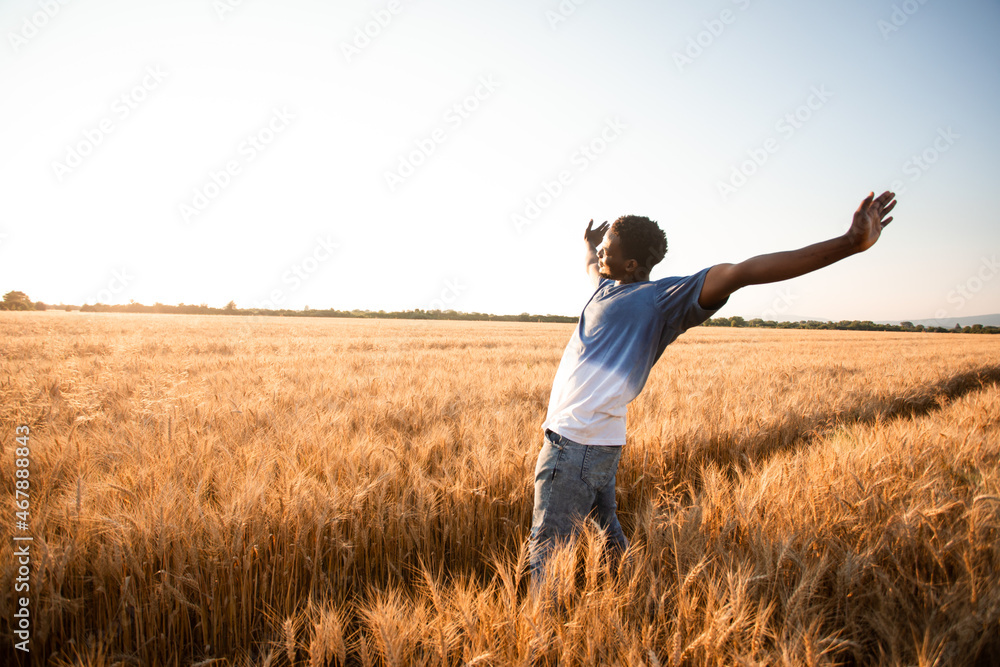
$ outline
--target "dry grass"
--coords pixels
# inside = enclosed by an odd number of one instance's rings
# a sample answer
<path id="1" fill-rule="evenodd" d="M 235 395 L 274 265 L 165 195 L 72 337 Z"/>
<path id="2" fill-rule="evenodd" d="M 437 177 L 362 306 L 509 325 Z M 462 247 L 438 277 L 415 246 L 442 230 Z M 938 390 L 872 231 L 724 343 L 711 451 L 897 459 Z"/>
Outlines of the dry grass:
<path id="1" fill-rule="evenodd" d="M 629 412 L 629 440 L 619 472 L 620 518 L 633 545 L 617 572 L 607 572 L 599 557 L 602 536 L 593 529 L 556 559 L 550 606 L 527 598 L 526 543 L 532 503 L 532 474 L 552 379 L 572 325 L 232 318 L 0 312 L 0 454 L 10 472 L 16 425 L 32 428 L 33 648 L 53 664 L 426 665 L 638 664 L 652 665 L 988 665 L 1000 660 L 1000 336 L 695 329 L 669 347 Z M 10 539 L 0 544 L 4 591 L 12 591 L 16 572 Z M 11 646 L 12 593 L 2 598 L 3 643 Z M 5 508 L 13 504 L 13 473 L 0 480 Z"/>

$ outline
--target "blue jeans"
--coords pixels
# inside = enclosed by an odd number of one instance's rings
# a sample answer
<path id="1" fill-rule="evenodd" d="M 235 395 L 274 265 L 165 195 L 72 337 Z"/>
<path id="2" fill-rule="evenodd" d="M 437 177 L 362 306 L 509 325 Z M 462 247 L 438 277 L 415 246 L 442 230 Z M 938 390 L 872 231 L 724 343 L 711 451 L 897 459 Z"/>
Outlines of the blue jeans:
<path id="1" fill-rule="evenodd" d="M 573 537 L 585 517 L 592 517 L 607 534 L 609 554 L 616 560 L 629 545 L 616 516 L 615 479 L 622 450 L 621 446 L 590 446 L 576 443 L 547 429 L 543 445 L 539 453 L 535 471 L 533 519 L 529 543 L 530 563 L 533 587 L 539 584 L 546 563 L 557 541 Z"/>

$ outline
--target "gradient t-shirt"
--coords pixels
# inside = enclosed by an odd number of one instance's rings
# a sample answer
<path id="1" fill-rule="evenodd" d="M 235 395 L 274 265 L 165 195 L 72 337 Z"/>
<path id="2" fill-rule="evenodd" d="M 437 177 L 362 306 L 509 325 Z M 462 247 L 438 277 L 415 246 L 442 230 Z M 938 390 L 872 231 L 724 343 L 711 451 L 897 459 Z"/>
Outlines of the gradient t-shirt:
<path id="1" fill-rule="evenodd" d="M 585 307 L 563 355 L 554 380 L 546 419 L 542 426 L 580 444 L 618 446 L 626 444 L 626 407 L 640 392 L 647 380 L 650 371 L 667 346 L 682 333 L 711 317 L 718 309 L 706 310 L 697 303 L 708 267 L 689 277 L 672 277 L 617 286 L 614 280 L 602 279 Z"/>

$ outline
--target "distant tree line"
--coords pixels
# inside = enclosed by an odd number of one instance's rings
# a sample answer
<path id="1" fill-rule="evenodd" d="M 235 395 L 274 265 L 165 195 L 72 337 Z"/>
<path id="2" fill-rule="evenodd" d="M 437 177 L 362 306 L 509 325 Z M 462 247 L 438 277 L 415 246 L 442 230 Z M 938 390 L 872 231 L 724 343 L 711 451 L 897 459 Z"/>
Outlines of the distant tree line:
<path id="1" fill-rule="evenodd" d="M 253 308 L 241 309 L 232 300 L 222 308 L 210 307 L 206 304 L 195 305 L 191 304 L 166 305 L 158 302 L 149 306 L 132 301 L 124 305 L 88 304 L 81 306 L 60 304 L 54 305 L 31 301 L 24 292 L 12 291 L 4 295 L 0 310 L 78 310 L 82 312 L 144 313 L 212 315 L 362 318 L 441 320 L 544 322 L 574 323 L 579 317 L 522 313 L 518 315 L 496 315 L 488 313 L 414 309 L 407 311 L 311 309 L 307 306 L 302 310 Z M 746 320 L 738 315 L 727 318 L 710 318 L 702 326 L 719 327 L 877 331 L 1000 334 L 1000 327 L 977 324 L 963 327 L 956 323 L 954 328 L 930 327 L 905 321 L 898 325 L 878 324 L 871 321 L 854 321 L 824 322 L 812 320 L 801 322 L 780 322 L 758 318 Z"/>
<path id="2" fill-rule="evenodd" d="M 884 331 L 952 333 L 978 333 L 993 334 L 1000 333 L 1000 327 L 978 324 L 962 327 L 957 322 L 953 328 L 937 327 L 931 327 L 920 324 L 916 325 L 908 321 L 903 321 L 899 325 L 883 324 L 878 324 L 871 321 L 845 320 L 837 322 L 828 321 L 824 322 L 814 320 L 795 322 L 779 322 L 757 318 L 748 321 L 738 315 L 727 318 L 712 318 L 703 323 L 704 326 L 750 328 L 808 329 L 831 330 Z"/>
<path id="3" fill-rule="evenodd" d="M 524 312 L 518 315 L 499 315 L 475 312 L 468 313 L 451 310 L 429 310 L 417 309 L 404 311 L 315 309 L 306 308 L 302 310 L 254 308 L 240 309 L 231 302 L 224 308 L 209 307 L 205 304 L 195 305 L 181 303 L 176 306 L 166 305 L 159 303 L 149 306 L 136 303 L 121 305 L 85 305 L 80 308 L 81 312 L 123 312 L 255 316 L 312 317 L 454 320 L 518 321 L 523 322 L 575 322 L 579 318 L 555 315 L 535 315 Z"/>
<path id="4" fill-rule="evenodd" d="M 8 292 L 0 306 L 0 310 L 59 310 L 89 312 L 134 313 L 258 316 L 311 317 L 368 318 L 452 320 L 469 320 L 570 323 L 578 321 L 576 317 L 553 315 L 535 315 L 524 312 L 518 315 L 499 315 L 475 312 L 468 313 L 451 310 L 425 310 L 389 311 L 318 309 L 311 309 L 307 306 L 302 310 L 254 308 L 240 309 L 232 300 L 222 308 L 211 307 L 204 303 L 199 305 L 181 303 L 175 306 L 159 303 L 146 305 L 132 301 L 127 304 L 116 305 L 100 304 L 86 304 L 82 306 L 62 304 L 56 305 L 33 302 L 22 292 Z"/>

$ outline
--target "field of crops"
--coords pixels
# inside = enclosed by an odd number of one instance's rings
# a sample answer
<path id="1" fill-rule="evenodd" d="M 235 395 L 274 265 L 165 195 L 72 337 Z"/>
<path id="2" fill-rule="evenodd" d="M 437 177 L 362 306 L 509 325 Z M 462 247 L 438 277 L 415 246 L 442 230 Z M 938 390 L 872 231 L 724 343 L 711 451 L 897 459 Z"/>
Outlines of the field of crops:
<path id="1" fill-rule="evenodd" d="M 615 573 L 600 559 L 602 534 L 591 527 L 555 560 L 551 596 L 529 597 L 526 550 L 532 505 L 533 471 L 552 379 L 573 325 L 559 324 L 0 312 L 0 494 L 8 534 L 31 534 L 30 645 L 37 664 L 371 665 L 1000 665 L 1000 336 L 696 328 L 669 346 L 629 411 L 629 436 L 618 476 L 619 516 L 632 546 Z M 10 538 L 0 543 L 0 639 L 14 657 L 17 560 Z M 15 532 L 15 428 L 30 427 L 30 530 Z"/>

